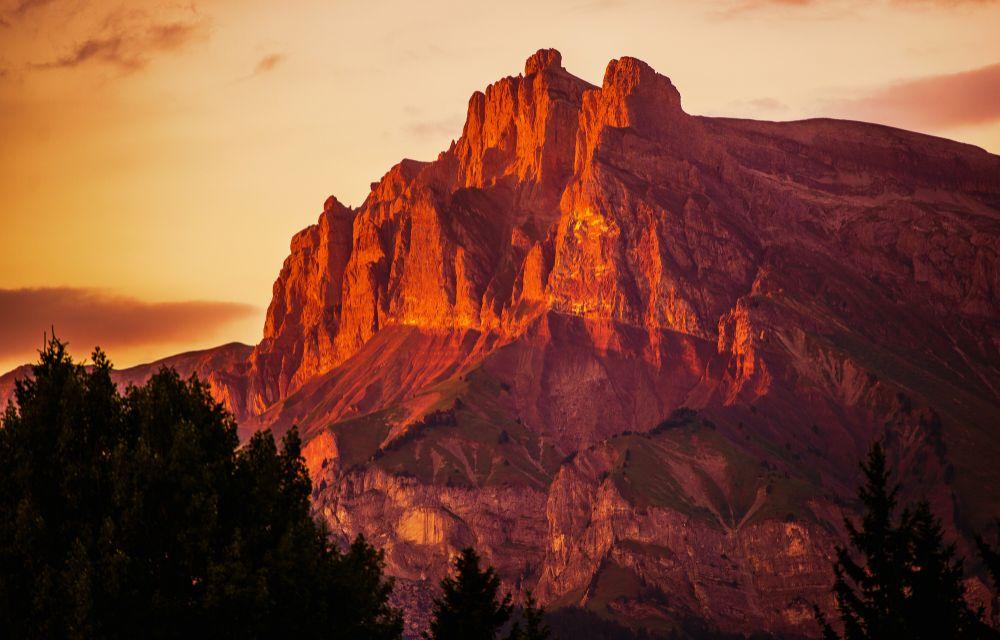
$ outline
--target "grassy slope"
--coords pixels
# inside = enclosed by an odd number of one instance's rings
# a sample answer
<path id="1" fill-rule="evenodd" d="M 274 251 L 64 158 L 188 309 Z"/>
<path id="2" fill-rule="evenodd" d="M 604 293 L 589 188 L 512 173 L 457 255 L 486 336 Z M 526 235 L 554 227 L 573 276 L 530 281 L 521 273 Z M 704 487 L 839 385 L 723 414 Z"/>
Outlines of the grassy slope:
<path id="1" fill-rule="evenodd" d="M 476 486 L 507 485 L 533 487 L 544 491 L 562 458 L 550 445 L 546 445 L 514 415 L 509 396 L 501 384 L 480 367 L 431 387 L 407 404 L 334 424 L 329 429 L 336 435 L 344 466 L 368 463 L 391 473 L 415 477 L 424 482 Z M 438 411 L 453 412 L 455 424 L 440 424 L 420 429 L 419 418 Z M 410 415 L 406 408 L 411 405 L 420 407 L 418 415 Z"/>
<path id="2" fill-rule="evenodd" d="M 614 438 L 608 442 L 617 451 L 617 462 L 610 474 L 622 495 L 639 507 L 652 506 L 671 509 L 719 528 L 736 528 L 742 523 L 751 523 L 770 518 L 810 517 L 811 513 L 806 504 L 809 497 L 817 493 L 817 488 L 802 480 L 788 477 L 750 455 L 720 433 L 711 423 L 694 418 L 667 421 L 665 427 L 648 434 L 629 434 Z"/>

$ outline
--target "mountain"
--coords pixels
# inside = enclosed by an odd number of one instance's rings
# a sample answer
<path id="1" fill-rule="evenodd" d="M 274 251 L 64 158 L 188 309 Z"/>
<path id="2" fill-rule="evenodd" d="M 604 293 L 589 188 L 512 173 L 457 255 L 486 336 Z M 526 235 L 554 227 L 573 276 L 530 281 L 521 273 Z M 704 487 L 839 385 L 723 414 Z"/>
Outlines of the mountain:
<path id="1" fill-rule="evenodd" d="M 612 60 L 599 88 L 568 73 L 554 49 L 530 56 L 521 75 L 501 79 L 470 98 L 463 135 L 432 162 L 404 160 L 387 171 L 356 210 L 329 197 L 316 224 L 297 234 L 274 288 L 261 343 L 251 349 L 232 345 L 182 358 L 239 417 L 242 433 L 300 425 L 313 482 L 315 510 L 341 538 L 361 532 L 381 548 L 414 615 L 456 548 L 473 543 L 516 593 L 531 588 L 548 607 L 571 606 L 656 631 L 691 629 L 817 636 L 811 603 L 829 608 L 833 546 L 843 540 L 842 516 L 853 513 L 859 461 L 873 439 L 883 439 L 911 497 L 926 496 L 969 557 L 971 536 L 1000 512 L 1000 157 L 968 145 L 873 124 L 823 119 L 779 123 L 688 115 L 672 82 L 635 58 Z M 985 585 L 973 575 L 968 584 L 978 594 Z"/>
<path id="2" fill-rule="evenodd" d="M 123 369 L 117 369 L 112 372 L 112 379 L 122 389 L 132 384 L 141 384 L 162 367 L 173 368 L 184 378 L 196 375 L 209 386 L 210 392 L 218 401 L 223 403 L 238 416 L 246 415 L 244 404 L 246 396 L 246 372 L 249 366 L 247 360 L 254 347 L 234 342 L 209 349 L 178 354 L 149 363 Z M 14 386 L 17 379 L 31 376 L 30 365 L 23 365 L 0 377 L 0 412 L 14 399 Z"/>

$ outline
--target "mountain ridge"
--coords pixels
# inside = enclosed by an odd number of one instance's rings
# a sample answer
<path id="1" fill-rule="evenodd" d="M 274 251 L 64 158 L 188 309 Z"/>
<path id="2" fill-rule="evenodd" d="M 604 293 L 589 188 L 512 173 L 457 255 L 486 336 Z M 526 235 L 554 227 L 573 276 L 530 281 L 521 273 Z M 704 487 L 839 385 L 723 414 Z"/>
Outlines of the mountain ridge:
<path id="1" fill-rule="evenodd" d="M 841 515 L 850 514 L 858 461 L 872 439 L 883 438 L 912 495 L 927 496 L 969 556 L 969 530 L 981 527 L 1000 510 L 997 482 L 1000 358 L 1000 158 L 972 146 L 877 125 L 825 119 L 778 123 L 687 115 L 672 81 L 635 58 L 612 60 L 599 87 L 569 74 L 556 50 L 541 50 L 526 61 L 523 75 L 503 78 L 471 96 L 462 136 L 431 162 L 404 160 L 387 171 L 356 210 L 329 197 L 316 224 L 296 234 L 274 288 L 261 343 L 180 359 L 181 368 L 208 378 L 214 395 L 237 415 L 243 437 L 258 428 L 301 427 L 317 512 L 344 540 L 360 532 L 386 550 L 390 573 L 418 584 L 438 578 L 455 548 L 475 543 L 513 590 L 536 589 L 544 603 L 573 605 L 663 631 L 679 620 L 700 617 L 719 631 L 817 635 L 810 602 L 828 609 L 831 549 L 843 537 Z"/>

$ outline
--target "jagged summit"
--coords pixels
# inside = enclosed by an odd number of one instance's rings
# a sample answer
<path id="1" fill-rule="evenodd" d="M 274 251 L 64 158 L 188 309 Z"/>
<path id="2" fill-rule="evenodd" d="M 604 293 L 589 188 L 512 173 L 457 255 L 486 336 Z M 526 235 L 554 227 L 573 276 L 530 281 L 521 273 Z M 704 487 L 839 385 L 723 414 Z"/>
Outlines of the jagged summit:
<path id="1" fill-rule="evenodd" d="M 323 210 L 325 212 L 335 212 L 343 214 L 345 212 L 351 211 L 350 209 L 341 203 L 335 195 L 330 195 L 324 203 Z"/>
<path id="2" fill-rule="evenodd" d="M 522 76 L 502 78 L 471 97 L 462 136 L 433 162 L 400 161 L 375 183 L 364 204 L 349 210 L 331 196 L 315 224 L 296 234 L 274 288 L 262 340 L 250 353 L 229 349 L 224 358 L 185 360 L 181 365 L 211 377 L 213 392 L 239 415 L 242 433 L 300 425 L 315 489 L 314 506 L 338 536 L 361 533 L 386 550 L 389 570 L 404 581 L 435 580 L 456 548 L 475 543 L 513 589 L 533 588 L 545 602 L 583 606 L 640 626 L 696 617 L 721 630 L 816 635 L 809 601 L 828 607 L 829 551 L 840 538 L 858 461 L 872 438 L 883 438 L 909 486 L 932 501 L 952 531 L 975 530 L 1000 510 L 1000 392 L 993 381 L 1000 378 L 1000 158 L 973 147 L 883 127 L 832 120 L 777 123 L 688 116 L 671 81 L 634 57 L 612 60 L 599 88 L 564 71 L 559 52 L 546 48 L 528 58 Z"/>
<path id="3" fill-rule="evenodd" d="M 525 65 L 524 75 L 529 76 L 539 72 L 548 70 L 565 71 L 562 65 L 562 56 L 560 52 L 555 49 L 550 48 L 548 49 L 540 49 L 526 60 Z"/>

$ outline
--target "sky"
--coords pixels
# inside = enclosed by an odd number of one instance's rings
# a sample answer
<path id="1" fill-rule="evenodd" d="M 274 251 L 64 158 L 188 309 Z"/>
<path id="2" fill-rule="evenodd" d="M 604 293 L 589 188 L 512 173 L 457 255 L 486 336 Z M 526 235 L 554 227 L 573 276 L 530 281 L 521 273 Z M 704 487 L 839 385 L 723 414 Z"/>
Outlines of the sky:
<path id="1" fill-rule="evenodd" d="M 349 205 L 361 204 L 372 183 L 401 158 L 432 159 L 460 134 L 469 95 L 501 77 L 521 72 L 525 58 L 539 48 L 557 47 L 569 71 L 598 85 L 608 61 L 626 54 L 639 57 L 673 80 L 689 113 L 781 120 L 826 116 L 874 121 L 955 139 L 1000 152 L 1000 0 L 590 0 L 459 2 L 196 0 L 0 0 L 0 372 L 32 359 L 45 331 L 53 326 L 81 358 L 99 343 L 120 367 L 231 341 L 257 343 L 275 279 L 295 232 L 315 221 L 330 193 Z"/>

